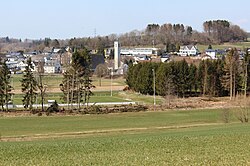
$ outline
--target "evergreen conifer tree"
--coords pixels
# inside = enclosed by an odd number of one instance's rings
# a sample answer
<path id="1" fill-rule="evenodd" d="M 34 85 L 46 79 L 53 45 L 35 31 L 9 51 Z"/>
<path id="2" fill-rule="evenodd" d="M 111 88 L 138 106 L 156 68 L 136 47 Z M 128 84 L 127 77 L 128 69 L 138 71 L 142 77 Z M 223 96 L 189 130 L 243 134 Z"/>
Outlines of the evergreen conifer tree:
<path id="1" fill-rule="evenodd" d="M 10 86 L 11 73 L 6 63 L 6 61 L 4 61 L 4 62 L 0 64 L 1 65 L 0 72 L 0 103 L 3 111 L 6 107 L 6 111 L 8 111 L 9 107 L 8 109 L 8 104 L 11 99 L 11 98 L 13 94 L 12 92 L 11 94 L 11 90 L 13 89 L 11 85 Z M 4 107 L 5 105 L 5 108 Z"/>
<path id="2" fill-rule="evenodd" d="M 22 101 L 23 101 L 24 108 L 29 109 L 31 112 L 33 108 L 33 106 L 34 102 L 35 103 L 37 92 L 36 94 L 37 88 L 37 82 L 34 76 L 32 71 L 34 68 L 32 64 L 31 58 L 28 58 L 27 61 L 27 66 L 25 68 L 24 74 L 22 80 L 21 79 L 22 92 L 25 93 L 24 97 Z"/>

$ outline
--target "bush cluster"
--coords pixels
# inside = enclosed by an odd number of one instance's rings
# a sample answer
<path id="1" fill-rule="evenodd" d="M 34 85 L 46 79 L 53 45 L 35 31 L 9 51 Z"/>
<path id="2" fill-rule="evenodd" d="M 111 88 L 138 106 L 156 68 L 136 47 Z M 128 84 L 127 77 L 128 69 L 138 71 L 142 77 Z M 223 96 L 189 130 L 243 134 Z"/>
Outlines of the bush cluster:
<path id="1" fill-rule="evenodd" d="M 81 112 L 84 114 L 103 114 L 114 113 L 131 112 L 136 112 L 145 111 L 149 108 L 147 106 L 141 105 L 124 105 L 118 106 L 116 105 L 112 107 L 102 106 L 93 105 L 88 108 L 83 108 L 85 109 Z"/>

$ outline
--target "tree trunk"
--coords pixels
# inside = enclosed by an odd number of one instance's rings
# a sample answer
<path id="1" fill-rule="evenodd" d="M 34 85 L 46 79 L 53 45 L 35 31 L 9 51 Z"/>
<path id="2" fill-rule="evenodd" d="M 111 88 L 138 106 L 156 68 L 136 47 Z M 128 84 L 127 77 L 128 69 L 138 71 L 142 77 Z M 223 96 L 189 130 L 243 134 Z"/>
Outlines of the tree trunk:
<path id="1" fill-rule="evenodd" d="M 248 69 L 247 65 L 246 63 L 245 72 L 244 85 L 244 95 L 246 99 L 247 93 L 247 85 L 248 71 L 247 73 Z"/>
<path id="2" fill-rule="evenodd" d="M 204 74 L 204 78 L 203 81 L 204 79 L 203 86 L 203 95 L 204 97 L 206 93 L 207 81 L 207 63 L 205 62 Z"/>
<path id="3" fill-rule="evenodd" d="M 230 66 L 230 100 L 232 100 L 233 90 L 233 76 L 232 67 L 232 63 Z"/>
<path id="4" fill-rule="evenodd" d="M 75 78 L 74 77 L 75 73 L 73 73 L 72 83 L 71 92 L 71 109 L 73 109 L 73 104 L 74 90 L 74 80 Z"/>

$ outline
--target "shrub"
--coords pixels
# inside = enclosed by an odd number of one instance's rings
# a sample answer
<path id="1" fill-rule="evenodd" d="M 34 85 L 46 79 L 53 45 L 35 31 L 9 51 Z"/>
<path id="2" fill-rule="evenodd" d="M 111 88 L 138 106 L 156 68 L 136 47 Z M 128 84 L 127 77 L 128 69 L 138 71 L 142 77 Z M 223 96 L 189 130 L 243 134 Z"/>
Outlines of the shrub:
<path id="1" fill-rule="evenodd" d="M 84 108 L 82 112 L 84 114 L 102 114 L 115 113 L 130 112 L 134 112 L 145 111 L 149 108 L 148 107 L 141 105 L 120 105 L 122 106 L 115 105 L 112 107 L 102 106 L 104 107 L 100 106 L 94 105 L 92 107 L 91 105 L 88 109 Z"/>
<path id="2" fill-rule="evenodd" d="M 46 115 L 49 115 L 50 113 L 59 112 L 60 111 L 59 106 L 56 101 L 49 107 L 48 107 L 46 111 Z"/>

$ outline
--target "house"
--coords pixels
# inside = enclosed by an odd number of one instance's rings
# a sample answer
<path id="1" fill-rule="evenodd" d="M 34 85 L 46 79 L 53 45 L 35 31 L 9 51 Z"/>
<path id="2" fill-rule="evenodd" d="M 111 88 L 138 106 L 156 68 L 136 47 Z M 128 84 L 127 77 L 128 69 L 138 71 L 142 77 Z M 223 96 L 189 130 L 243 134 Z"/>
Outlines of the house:
<path id="1" fill-rule="evenodd" d="M 108 57 L 112 56 L 112 54 L 114 54 L 114 48 L 108 48 L 104 49 L 104 52 L 105 58 L 110 58 Z M 114 55 L 113 55 L 113 56 L 114 56 Z"/>
<path id="2" fill-rule="evenodd" d="M 181 56 L 195 56 L 199 54 L 199 51 L 197 47 L 192 45 L 189 45 L 185 46 L 181 46 L 179 52 L 177 54 Z"/>
<path id="3" fill-rule="evenodd" d="M 38 52 L 34 51 L 33 52 L 23 53 L 23 56 L 27 58 L 30 57 L 31 57 L 38 54 Z"/>
<path id="4" fill-rule="evenodd" d="M 211 59 L 217 59 L 216 53 L 217 55 L 217 50 L 210 49 L 206 49 L 208 50 L 205 50 L 205 54 L 211 57 Z"/>
<path id="5" fill-rule="evenodd" d="M 16 66 L 18 68 L 22 71 L 25 71 L 25 66 L 26 68 L 27 64 L 25 61 L 19 61 Z M 31 62 L 33 67 L 34 67 L 34 69 L 32 69 L 32 71 L 36 71 L 35 70 L 35 66 L 34 62 Z"/>
<path id="6" fill-rule="evenodd" d="M 170 55 L 168 54 L 162 54 L 161 57 L 161 62 L 166 62 L 170 59 Z"/>
<path id="7" fill-rule="evenodd" d="M 44 65 L 44 73 L 61 73 L 61 65 L 58 61 L 54 61 L 48 60 Z"/>
<path id="8" fill-rule="evenodd" d="M 13 62 L 18 60 L 18 58 L 16 56 L 12 55 L 6 55 L 6 58 L 8 62 Z"/>
<path id="9" fill-rule="evenodd" d="M 139 64 L 137 63 L 144 61 L 148 61 L 152 59 L 148 56 L 146 55 L 137 55 L 135 56 L 134 57 L 134 64 Z"/>

